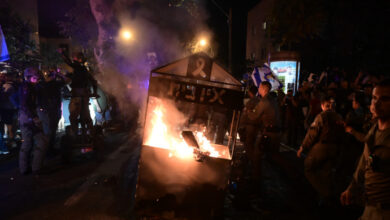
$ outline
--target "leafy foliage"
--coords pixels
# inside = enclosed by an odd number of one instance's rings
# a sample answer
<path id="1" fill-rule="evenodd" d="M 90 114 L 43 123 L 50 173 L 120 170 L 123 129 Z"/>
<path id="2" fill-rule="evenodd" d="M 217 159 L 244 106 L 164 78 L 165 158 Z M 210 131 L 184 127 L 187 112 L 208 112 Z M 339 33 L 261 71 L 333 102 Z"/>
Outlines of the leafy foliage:
<path id="1" fill-rule="evenodd" d="M 96 62 L 93 51 L 95 47 L 98 34 L 96 22 L 91 12 L 89 0 L 78 0 L 75 5 L 65 15 L 66 19 L 57 23 L 60 29 L 60 33 L 64 36 L 69 38 L 72 40 L 72 44 L 79 46 L 84 55 L 93 69 L 96 69 Z M 57 57 L 59 55 L 52 52 L 54 48 L 45 47 L 47 55 L 51 58 L 51 63 L 62 62 L 62 57 L 59 61 Z"/>
<path id="2" fill-rule="evenodd" d="M 91 12 L 90 6 L 88 0 L 79 0 L 73 8 L 69 11 L 65 15 L 67 19 L 66 21 L 62 21 L 58 23 L 62 34 L 67 37 L 69 37 L 76 43 L 80 45 L 84 48 L 87 48 L 93 46 L 98 34 L 97 29 L 97 25 L 93 16 Z"/>
<path id="3" fill-rule="evenodd" d="M 23 20 L 7 6 L 0 7 L 0 19 L 2 27 L 3 32 L 5 37 L 10 58 L 9 62 L 12 67 L 18 71 L 21 71 L 30 66 L 37 66 L 41 59 L 37 45 L 33 37 L 34 33 L 33 33 L 31 24 L 28 22 Z"/>
<path id="4" fill-rule="evenodd" d="M 182 7 L 186 9 L 189 14 L 195 17 L 198 17 L 199 15 L 199 11 L 198 4 L 197 0 L 169 0 L 169 6 L 178 7 Z"/>
<path id="5" fill-rule="evenodd" d="M 43 68 L 47 67 L 48 68 L 56 67 L 62 63 L 63 63 L 63 60 L 61 56 L 57 51 L 58 47 L 57 49 L 53 44 L 41 43 L 40 46 L 40 50 L 42 57 L 42 64 Z"/>

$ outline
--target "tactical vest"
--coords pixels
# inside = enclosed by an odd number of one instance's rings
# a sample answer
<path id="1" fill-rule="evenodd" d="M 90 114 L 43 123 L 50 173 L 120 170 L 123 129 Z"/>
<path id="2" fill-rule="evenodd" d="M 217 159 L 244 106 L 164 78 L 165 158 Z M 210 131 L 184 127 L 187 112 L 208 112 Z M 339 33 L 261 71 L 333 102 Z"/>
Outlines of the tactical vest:
<path id="1" fill-rule="evenodd" d="M 330 111 L 326 111 L 321 113 L 322 120 L 323 124 L 321 133 L 320 134 L 319 140 L 324 143 L 341 143 L 344 137 L 345 131 L 343 126 L 341 117 L 335 112 Z"/>

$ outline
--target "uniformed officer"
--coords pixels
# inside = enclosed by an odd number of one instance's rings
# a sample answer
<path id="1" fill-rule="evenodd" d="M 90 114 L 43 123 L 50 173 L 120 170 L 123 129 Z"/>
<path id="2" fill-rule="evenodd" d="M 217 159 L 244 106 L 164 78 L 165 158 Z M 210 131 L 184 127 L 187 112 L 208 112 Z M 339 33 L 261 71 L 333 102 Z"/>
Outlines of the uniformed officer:
<path id="1" fill-rule="evenodd" d="M 245 154 L 247 160 L 243 160 L 243 171 L 242 169 L 244 175 L 253 174 L 255 173 L 250 173 L 255 161 L 254 157 L 255 144 L 256 138 L 259 130 L 259 126 L 257 122 L 248 118 L 248 113 L 253 111 L 260 99 L 257 95 L 258 89 L 255 85 L 248 90 L 248 95 L 250 99 L 246 102 L 243 111 L 243 113 L 240 119 L 239 131 L 240 139 L 244 144 L 246 155 Z M 241 188 L 245 188 L 245 186 Z"/>
<path id="2" fill-rule="evenodd" d="M 261 99 L 257 96 L 256 96 L 258 88 L 255 85 L 248 90 L 249 101 L 245 104 L 244 110 L 243 108 L 243 113 L 240 119 L 239 131 L 240 133 L 240 138 L 244 143 L 247 151 L 249 150 L 253 150 L 253 146 L 255 143 L 257 132 L 259 129 L 259 127 L 255 120 L 250 120 L 248 117 L 248 112 L 252 112 L 260 100 Z"/>
<path id="3" fill-rule="evenodd" d="M 46 153 L 47 143 L 47 138 L 43 133 L 41 121 L 37 113 L 37 97 L 36 86 L 39 80 L 40 76 L 36 68 L 27 68 L 24 73 L 24 76 L 26 80 L 19 88 L 19 100 L 20 104 L 19 117 L 20 128 L 22 136 L 22 143 L 19 155 L 19 169 L 22 174 L 28 174 L 30 170 L 30 162 L 31 154 L 33 154 L 31 165 L 31 169 L 33 173 L 39 173 L 42 167 L 44 158 Z"/>
<path id="4" fill-rule="evenodd" d="M 280 129 L 281 125 L 279 111 L 279 107 L 276 98 L 270 95 L 271 85 L 268 81 L 263 81 L 260 85 L 258 91 L 262 98 L 260 100 L 253 110 L 247 110 L 248 119 L 256 123 L 259 128 L 260 134 L 260 141 L 256 141 L 260 144 L 253 145 L 253 149 L 247 148 L 247 154 L 249 158 L 253 164 L 253 177 L 256 183 L 261 175 L 261 157 L 266 153 L 272 154 L 279 151 L 280 139 Z"/>
<path id="5" fill-rule="evenodd" d="M 56 133 L 59 121 L 61 117 L 61 90 L 65 83 L 69 83 L 71 80 L 61 73 L 53 70 L 49 72 L 45 72 L 44 77 L 45 80 L 40 82 L 37 87 L 37 99 L 38 115 L 41 120 L 44 134 L 47 136 L 49 141 L 48 146 L 49 151 L 53 149 L 55 141 Z"/>
<path id="6" fill-rule="evenodd" d="M 297 153 L 298 158 L 302 157 L 303 153 L 307 153 L 304 163 L 305 175 L 308 180 L 314 188 L 319 194 L 321 198 L 324 202 L 328 202 L 335 198 L 337 190 L 337 186 L 335 184 L 336 172 L 343 146 L 343 138 L 345 133 L 341 116 L 334 111 L 334 99 L 328 96 L 323 98 L 321 101 L 322 112 L 316 116 L 307 133 L 300 148 Z"/>
<path id="7" fill-rule="evenodd" d="M 390 80 L 388 79 L 378 84 L 373 90 L 370 110 L 374 118 L 377 119 L 377 123 L 372 127 L 364 139 L 365 144 L 363 153 L 361 157 L 353 179 L 349 186 L 341 195 L 340 199 L 342 204 L 348 205 L 353 203 L 352 194 L 358 188 L 361 181 L 364 181 L 364 188 L 366 200 L 366 203 L 364 211 L 360 219 L 364 220 L 373 219 L 390 219 Z M 347 131 L 353 134 L 357 133 L 352 128 L 348 128 Z"/>

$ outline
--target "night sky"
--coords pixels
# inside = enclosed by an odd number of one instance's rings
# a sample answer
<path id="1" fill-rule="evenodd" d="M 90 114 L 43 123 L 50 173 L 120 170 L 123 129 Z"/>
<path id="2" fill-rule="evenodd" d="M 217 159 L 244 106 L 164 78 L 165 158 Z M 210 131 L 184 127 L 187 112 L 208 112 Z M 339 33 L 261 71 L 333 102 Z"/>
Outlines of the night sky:
<path id="1" fill-rule="evenodd" d="M 229 25 L 228 20 L 229 8 L 232 7 L 232 15 L 233 19 L 232 28 L 233 32 L 232 41 L 232 60 L 236 60 L 235 61 L 232 67 L 233 72 L 242 72 L 245 63 L 246 35 L 246 26 L 247 12 L 260 1 L 258 0 L 231 1 L 217 0 L 205 0 L 203 5 L 209 16 L 206 22 L 207 25 L 214 34 L 214 38 L 213 40 L 219 44 L 216 60 L 228 69 L 229 39 Z M 77 0 L 62 0 L 58 1 L 46 0 L 38 0 L 39 28 L 39 32 L 41 37 L 53 38 L 62 37 L 57 23 L 66 19 L 65 15 L 75 4 Z M 168 6 L 169 1 L 167 0 L 162 1 L 166 1 Z"/>
<path id="2" fill-rule="evenodd" d="M 58 1 L 46 0 L 38 0 L 38 6 L 39 28 L 39 32 L 41 37 L 47 37 L 51 38 L 60 37 L 60 30 L 57 23 L 59 21 L 64 20 L 66 14 L 72 7 L 75 4 L 76 0 L 62 0 Z"/>

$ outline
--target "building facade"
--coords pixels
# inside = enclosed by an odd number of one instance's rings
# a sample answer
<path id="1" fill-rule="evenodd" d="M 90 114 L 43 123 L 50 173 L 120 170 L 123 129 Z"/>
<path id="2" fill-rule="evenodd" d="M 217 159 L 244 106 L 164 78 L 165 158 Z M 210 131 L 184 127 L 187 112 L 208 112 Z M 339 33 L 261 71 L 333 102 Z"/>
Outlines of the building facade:
<path id="1" fill-rule="evenodd" d="M 273 46 L 272 41 L 268 33 L 269 24 L 267 23 L 267 19 L 272 11 L 273 4 L 274 0 L 262 0 L 254 7 L 248 12 L 247 28 L 246 59 L 252 61 L 256 65 L 260 65 L 268 61 L 270 53 L 277 51 Z"/>

